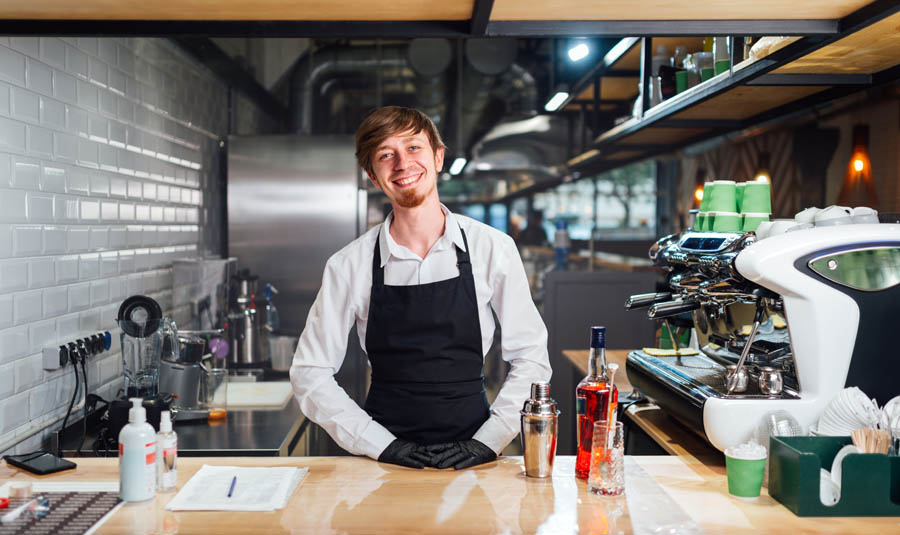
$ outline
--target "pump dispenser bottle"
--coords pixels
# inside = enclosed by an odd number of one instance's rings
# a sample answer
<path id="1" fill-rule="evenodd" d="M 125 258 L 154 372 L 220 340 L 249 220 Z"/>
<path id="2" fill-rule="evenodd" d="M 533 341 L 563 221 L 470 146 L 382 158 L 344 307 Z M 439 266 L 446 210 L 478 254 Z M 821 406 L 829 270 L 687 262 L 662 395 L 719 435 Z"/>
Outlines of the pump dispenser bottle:
<path id="1" fill-rule="evenodd" d="M 129 410 L 129 419 L 128 424 L 124 426 L 119 434 L 119 466 L 120 498 L 126 502 L 134 502 L 147 500 L 155 497 L 156 487 L 156 434 L 154 429 L 146 420 L 146 411 L 142 405 L 142 398 L 130 398 L 133 407 Z"/>
<path id="2" fill-rule="evenodd" d="M 177 435 L 172 429 L 172 424 L 169 411 L 161 411 L 160 430 L 157 434 L 156 452 L 157 482 L 157 490 L 161 492 L 175 491 L 177 483 Z"/>

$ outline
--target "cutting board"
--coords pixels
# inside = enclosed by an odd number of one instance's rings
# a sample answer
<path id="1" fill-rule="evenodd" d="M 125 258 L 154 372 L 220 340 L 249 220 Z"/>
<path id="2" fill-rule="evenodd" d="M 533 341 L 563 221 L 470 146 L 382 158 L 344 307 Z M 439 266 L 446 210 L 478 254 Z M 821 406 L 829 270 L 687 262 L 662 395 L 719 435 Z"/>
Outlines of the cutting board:
<path id="1" fill-rule="evenodd" d="M 285 406 L 293 394 L 290 382 L 229 382 L 227 386 L 227 407 L 232 408 L 244 407 L 249 408 L 266 408 L 279 409 Z"/>

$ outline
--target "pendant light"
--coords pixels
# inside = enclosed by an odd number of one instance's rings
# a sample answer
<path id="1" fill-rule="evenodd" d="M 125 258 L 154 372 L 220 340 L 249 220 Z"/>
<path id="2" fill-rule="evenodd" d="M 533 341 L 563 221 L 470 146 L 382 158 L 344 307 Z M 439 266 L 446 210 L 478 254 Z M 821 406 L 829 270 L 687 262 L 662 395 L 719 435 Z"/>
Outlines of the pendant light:
<path id="1" fill-rule="evenodd" d="M 869 134 L 869 126 L 864 124 L 855 124 L 852 131 L 852 150 L 845 174 L 845 178 L 837 199 L 838 205 L 849 206 L 868 206 L 873 208 L 878 205 L 877 195 L 872 178 L 872 171 L 868 148 Z"/>
<path id="2" fill-rule="evenodd" d="M 770 154 L 767 152 L 761 152 L 759 158 L 757 170 L 754 176 L 754 180 L 758 182 L 763 182 L 771 184 L 771 175 L 769 170 L 770 166 Z"/>

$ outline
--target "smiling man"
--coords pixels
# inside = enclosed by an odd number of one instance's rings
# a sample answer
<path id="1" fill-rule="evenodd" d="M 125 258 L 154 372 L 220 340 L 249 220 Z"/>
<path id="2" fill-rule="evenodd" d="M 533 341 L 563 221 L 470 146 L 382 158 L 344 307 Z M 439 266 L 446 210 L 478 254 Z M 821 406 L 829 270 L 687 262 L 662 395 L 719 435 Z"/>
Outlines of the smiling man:
<path id="1" fill-rule="evenodd" d="M 438 201 L 437 176 L 443 165 L 445 147 L 433 122 L 419 110 L 387 106 L 368 115 L 356 133 L 356 157 L 361 168 L 390 201 L 393 210 L 384 221 L 333 255 L 326 264 L 322 285 L 301 336 L 290 373 L 294 391 L 302 412 L 349 452 L 408 467 L 466 468 L 491 461 L 518 434 L 519 414 L 532 382 L 550 380 L 546 329 L 530 297 L 525 271 L 512 238 L 470 218 L 453 214 Z M 354 323 L 371 366 L 371 387 L 362 409 L 333 380 L 345 356 L 347 335 Z M 484 357 L 494 340 L 494 313 L 500 321 L 502 358 L 511 365 L 506 379 L 492 406 L 486 401 L 482 372 Z"/>

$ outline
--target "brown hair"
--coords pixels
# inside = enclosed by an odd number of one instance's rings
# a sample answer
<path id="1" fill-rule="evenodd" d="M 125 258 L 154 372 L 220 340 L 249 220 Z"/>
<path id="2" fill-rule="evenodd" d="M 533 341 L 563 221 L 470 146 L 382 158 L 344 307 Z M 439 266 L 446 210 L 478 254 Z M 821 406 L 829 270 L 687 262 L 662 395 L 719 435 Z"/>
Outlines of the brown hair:
<path id="1" fill-rule="evenodd" d="M 424 130 L 434 151 L 446 148 L 434 123 L 427 115 L 417 109 L 395 106 L 387 106 L 375 110 L 365 118 L 357 130 L 355 138 L 357 164 L 373 177 L 372 159 L 375 151 L 382 142 L 389 137 L 400 133 L 411 132 L 416 134 Z"/>

